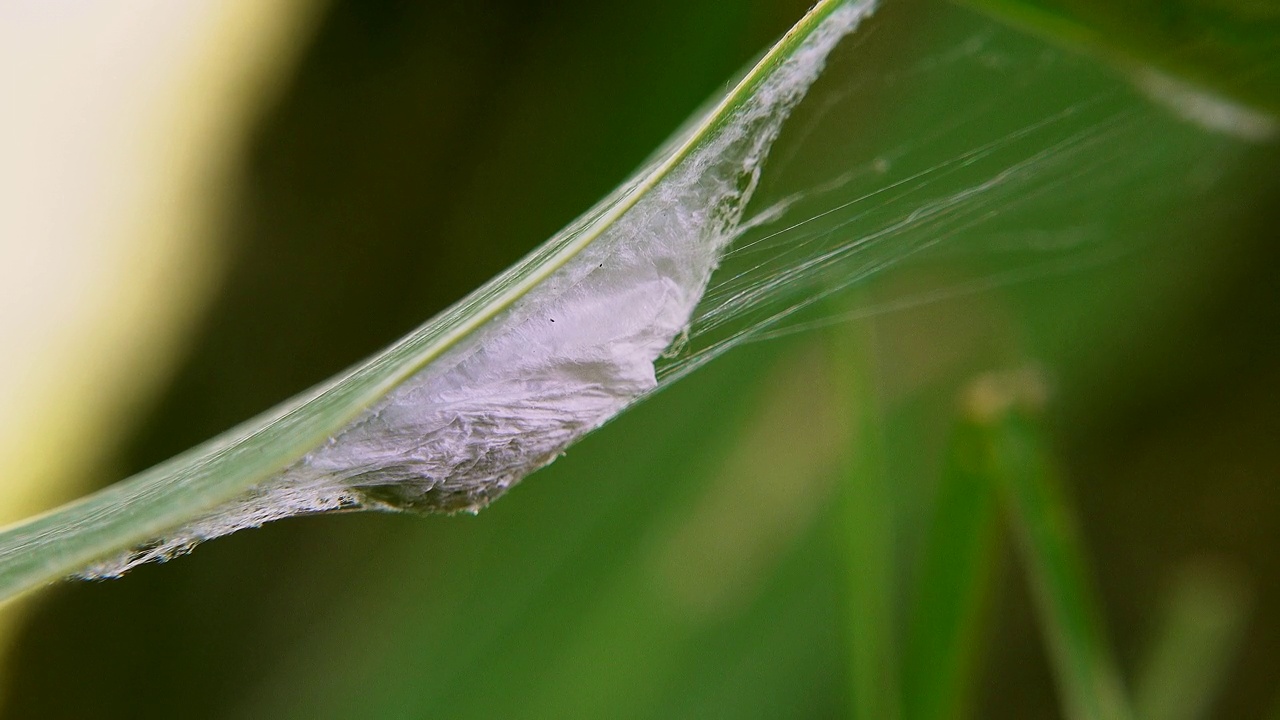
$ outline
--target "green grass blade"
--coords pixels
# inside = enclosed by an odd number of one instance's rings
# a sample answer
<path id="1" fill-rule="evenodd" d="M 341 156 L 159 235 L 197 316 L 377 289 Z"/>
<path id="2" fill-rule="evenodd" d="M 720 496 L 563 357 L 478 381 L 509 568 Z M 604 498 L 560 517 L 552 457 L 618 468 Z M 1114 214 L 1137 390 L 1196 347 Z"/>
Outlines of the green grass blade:
<path id="1" fill-rule="evenodd" d="M 1026 409 L 1038 403 L 1043 392 L 1038 379 L 1028 372 L 1003 376 L 986 376 L 972 385 L 967 411 L 976 427 L 982 430 L 984 472 L 995 480 L 1017 539 L 1031 586 L 1066 716 L 1074 720 L 1127 720 L 1133 717 L 1104 630 L 1100 605 L 1089 577 L 1085 554 L 1073 513 L 1039 428 Z"/>
<path id="2" fill-rule="evenodd" d="M 1190 87 L 1205 89 L 1265 113 L 1273 125 L 1280 108 L 1280 18 L 1275 5 L 1247 0 L 1193 0 L 1181 3 L 1117 3 L 1104 0 L 963 0 L 996 18 L 1063 44 L 1098 54 L 1136 72 L 1147 69 L 1175 77 Z"/>
<path id="3" fill-rule="evenodd" d="M 919 580 L 916 584 L 904 665 L 904 717 L 910 720 L 968 717 L 983 650 L 982 634 L 986 624 L 1002 534 L 996 485 L 984 456 L 987 437 L 986 428 L 963 422 L 954 432 L 937 495 Z"/>
<path id="4" fill-rule="evenodd" d="M 1210 717 L 1211 704 L 1227 678 L 1230 667 L 1243 640 L 1250 602 L 1249 591 L 1245 581 L 1229 568 L 1198 560 L 1181 568 L 1167 597 L 1157 635 L 1135 681 L 1134 706 L 1138 717 L 1147 720 L 1193 720 Z"/>
<path id="5" fill-rule="evenodd" d="M 348 372 L 279 407 L 169 461 L 86 498 L 0 531 L 0 600 L 77 571 L 97 559 L 130 548 L 203 515 L 292 464 L 340 430 L 401 383 L 477 332 L 543 283 L 604 233 L 728 123 L 787 62 L 807 47 L 804 43 L 837 11 L 855 4 L 846 0 L 821 0 L 704 116 L 626 184 L 529 256 L 396 344 Z M 870 3 L 863 3 L 858 12 L 868 12 Z"/>
<path id="6" fill-rule="evenodd" d="M 870 326 L 858 325 L 859 331 L 835 333 L 835 345 L 846 402 L 850 409 L 851 449 L 842 495 L 842 532 L 846 550 L 851 694 L 852 717 L 867 720 L 890 720 L 900 717 L 899 654 L 896 635 L 898 624 L 894 504 L 883 435 L 883 416 L 874 368 L 875 336 Z"/>

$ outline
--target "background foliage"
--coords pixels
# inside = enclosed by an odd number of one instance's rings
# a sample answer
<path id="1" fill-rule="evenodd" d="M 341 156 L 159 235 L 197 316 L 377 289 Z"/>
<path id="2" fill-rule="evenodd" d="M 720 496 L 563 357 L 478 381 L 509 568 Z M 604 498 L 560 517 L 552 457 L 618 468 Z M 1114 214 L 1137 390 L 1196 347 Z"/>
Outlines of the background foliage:
<path id="1" fill-rule="evenodd" d="M 1161 178 L 1132 183 L 1100 222 L 1115 244 L 1141 251 L 1058 277 L 918 307 L 735 351 L 620 418 L 478 517 L 339 516 L 293 520 L 221 540 L 166 566 L 142 568 L 119 582 L 58 585 L 38 598 L 16 649 L 5 694 L 9 717 L 715 717 L 950 716 L 953 693 L 979 718 L 1055 716 L 1064 705 L 1054 651 L 1038 595 L 1046 585 L 1101 609 L 1061 646 L 1097 631 L 1139 713 L 1150 718 L 1185 681 L 1163 658 L 1188 658 L 1216 717 L 1260 717 L 1274 707 L 1280 636 L 1280 502 L 1277 263 L 1275 149 L 1267 145 L 1234 155 L 1198 202 L 1164 218 L 1142 213 Z M 446 2 L 415 5 L 337 1 L 328 8 L 292 82 L 247 146 L 226 243 L 234 259 L 218 297 L 165 396 L 122 445 L 110 477 L 158 462 L 353 363 L 493 275 L 611 188 L 707 96 L 805 11 L 799 2 Z M 867 42 L 871 77 L 904 76 L 904 87 L 868 97 L 863 145 L 893 142 L 895 129 L 940 122 L 971 79 L 940 71 L 915 87 L 903 63 L 944 57 L 959 21 L 980 28 L 993 20 L 930 2 L 897 2 L 884 9 Z M 988 252 L 975 260 L 934 258 L 888 276 L 847 301 L 857 308 L 923 293 L 964 263 L 968 274 L 992 275 L 1019 257 Z M 1038 366 L 1051 397 L 974 421 L 962 399 L 986 371 Z M 1003 465 L 965 462 L 966 452 L 1016 441 L 1032 449 Z M 1044 476 L 1048 495 L 1019 495 L 1000 479 Z M 943 612 L 971 607 L 952 646 Z M 1035 519 L 1076 529 L 1035 543 Z M 1022 216 L 1020 231 L 1063 226 L 1062 218 Z M 961 134 L 935 149 L 939 161 L 969 149 Z M 1062 567 L 1036 553 L 1066 552 Z M 1014 61 L 1032 62 L 1044 39 Z"/>

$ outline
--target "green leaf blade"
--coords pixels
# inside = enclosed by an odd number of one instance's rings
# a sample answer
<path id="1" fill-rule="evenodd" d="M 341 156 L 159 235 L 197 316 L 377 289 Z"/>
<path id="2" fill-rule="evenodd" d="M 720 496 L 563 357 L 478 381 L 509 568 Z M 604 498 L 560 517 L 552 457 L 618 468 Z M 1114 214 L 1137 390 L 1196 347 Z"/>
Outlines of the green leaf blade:
<path id="1" fill-rule="evenodd" d="M 919 581 L 916 586 L 904 666 L 904 716 L 910 720 L 926 720 L 930 718 L 961 718 L 970 716 L 974 690 L 983 653 L 982 633 L 986 629 L 1002 534 L 995 479 L 983 471 L 982 454 L 985 432 L 965 423 L 955 430 L 935 501 L 935 511 L 928 532 Z"/>
<path id="2" fill-rule="evenodd" d="M 332 438 L 410 378 L 466 343 L 479 344 L 482 330 L 505 317 L 533 292 L 549 284 L 588 248 L 614 229 L 643 202 L 652 201 L 663 182 L 680 173 L 696 181 L 707 160 L 696 153 L 716 152 L 735 122 L 746 132 L 772 111 L 777 125 L 821 70 L 826 52 L 872 8 L 871 2 L 823 0 L 786 34 L 709 112 L 619 189 L 526 258 L 391 347 L 339 377 L 172 460 L 100 492 L 36 518 L 0 530 L 0 599 L 81 570 L 89 563 L 119 553 L 200 518 L 289 467 Z M 164 559 L 216 534 L 198 528 L 160 548 L 143 546 L 142 559 Z M 758 163 L 776 131 L 766 122 L 760 138 L 752 139 L 752 162 Z M 122 565 L 110 563 L 96 574 L 112 576 L 136 563 L 127 556 Z M 734 218 L 722 219 L 713 204 L 702 221 L 727 223 L 722 232 L 730 231 Z M 556 457 L 544 449 L 543 455 L 531 457 L 525 475 Z M 263 522 L 254 516 L 225 532 Z M 688 242 L 708 242 L 695 231 Z M 593 419 L 580 434 L 599 425 Z M 724 200 L 713 194 L 707 202 Z"/>
<path id="3" fill-rule="evenodd" d="M 1043 399 L 1043 383 L 1032 371 L 986 376 L 975 382 L 970 390 L 968 412 L 972 429 L 981 434 L 983 472 L 994 480 L 1018 544 L 1033 593 L 1066 716 L 1075 720 L 1130 720 L 1133 716 L 1105 631 L 1099 599 L 1091 581 L 1082 540 L 1072 510 L 1041 431 L 1031 414 Z"/>

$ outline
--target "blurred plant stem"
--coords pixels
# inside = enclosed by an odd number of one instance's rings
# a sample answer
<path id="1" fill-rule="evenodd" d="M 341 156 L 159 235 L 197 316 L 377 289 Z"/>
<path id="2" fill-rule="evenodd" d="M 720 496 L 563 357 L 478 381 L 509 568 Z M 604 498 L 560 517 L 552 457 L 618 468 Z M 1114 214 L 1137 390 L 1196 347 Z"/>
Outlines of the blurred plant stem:
<path id="1" fill-rule="evenodd" d="M 1210 560 L 1197 560 L 1186 563 L 1178 569 L 1165 600 L 1155 637 L 1134 683 L 1134 704 L 1137 715 L 1146 720 L 1191 720 L 1210 717 L 1211 703 L 1216 698 L 1243 638 L 1251 602 L 1249 589 L 1244 578 L 1230 566 Z"/>
<path id="2" fill-rule="evenodd" d="M 1073 50 L 1089 52 L 1130 73 L 1140 87 L 1150 72 L 1176 78 L 1177 82 L 1259 113 L 1273 134 L 1280 107 L 1280 69 L 1273 60 L 1280 42 L 1276 32 L 1280 18 L 1274 3 L 1245 0 L 1186 0 L 1176 3 L 1116 3 L 1103 0 L 959 0 L 1004 23 Z"/>
<path id="3" fill-rule="evenodd" d="M 1100 604 L 1089 576 L 1085 553 L 1072 509 L 1061 484 L 1059 472 L 1051 458 L 1041 429 L 1032 416 L 1043 401 L 1044 387 L 1036 372 L 1024 370 L 1005 374 L 988 374 L 972 382 L 966 393 L 963 422 L 977 435 L 979 470 L 993 481 L 1010 521 L 1030 583 L 1066 717 L 1076 720 L 1126 720 L 1133 717 L 1105 634 Z"/>
<path id="4" fill-rule="evenodd" d="M 874 322 L 866 322 L 832 335 L 838 365 L 837 375 L 849 408 L 851 438 L 843 491 L 841 515 L 847 561 L 848 621 L 852 717 L 862 720 L 893 720 L 900 717 L 896 604 L 898 596 L 895 572 L 894 508 L 883 435 L 883 411 L 876 380 L 876 343 Z"/>
<path id="5" fill-rule="evenodd" d="M 1003 533 L 993 479 L 984 465 L 985 429 L 970 423 L 963 423 L 953 431 L 935 501 L 919 576 L 916 584 L 904 668 L 904 716 L 909 720 L 970 717 L 975 684 L 986 648 L 985 636 Z"/>

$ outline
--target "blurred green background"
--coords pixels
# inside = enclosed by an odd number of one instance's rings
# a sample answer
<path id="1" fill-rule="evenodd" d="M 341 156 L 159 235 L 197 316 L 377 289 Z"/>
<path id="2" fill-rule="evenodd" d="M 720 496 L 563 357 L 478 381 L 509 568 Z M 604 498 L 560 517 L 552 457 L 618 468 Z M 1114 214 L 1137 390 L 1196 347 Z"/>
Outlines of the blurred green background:
<path id="1" fill-rule="evenodd" d="M 844 216 L 853 235 L 879 226 L 1082 132 L 1087 143 L 1047 157 L 1042 176 L 1012 183 L 875 251 L 891 258 L 921 247 L 906 263 L 811 311 L 819 319 L 853 311 L 861 319 L 738 348 L 619 418 L 477 517 L 354 515 L 294 519 L 207 544 L 190 556 L 110 582 L 62 584 L 41 594 L 19 633 L 4 691 L 6 717 L 558 718 L 563 717 L 1123 717 L 1071 703 L 1119 677 L 1139 717 L 1270 717 L 1280 712 L 1280 413 L 1280 247 L 1276 148 L 1209 133 L 1134 89 L 1126 64 L 1185 40 L 1128 54 L 1015 30 L 970 8 L 916 0 L 888 5 L 851 40 L 777 149 L 777 197 L 885 156 L 894 160 L 877 188 L 1073 107 L 1072 117 L 910 195 L 886 197 L 868 216 Z M 396 338 L 512 262 L 611 189 L 699 105 L 807 9 L 802 1 L 335 2 L 328 3 L 294 73 L 247 143 L 223 239 L 232 261 L 177 374 L 101 476 L 118 478 L 156 463 L 325 378 Z M 1250 27 L 1270 42 L 1278 11 L 1254 8 Z M 1060 662 L 1085 647 L 1082 690 Z M 990 280 L 990 288 L 929 301 L 932 292 Z M 1280 58 L 1264 53 L 1246 72 L 1273 73 Z M 1161 17 L 1191 33 L 1169 3 Z M 1241 15 L 1222 2 L 1218 26 Z"/>

